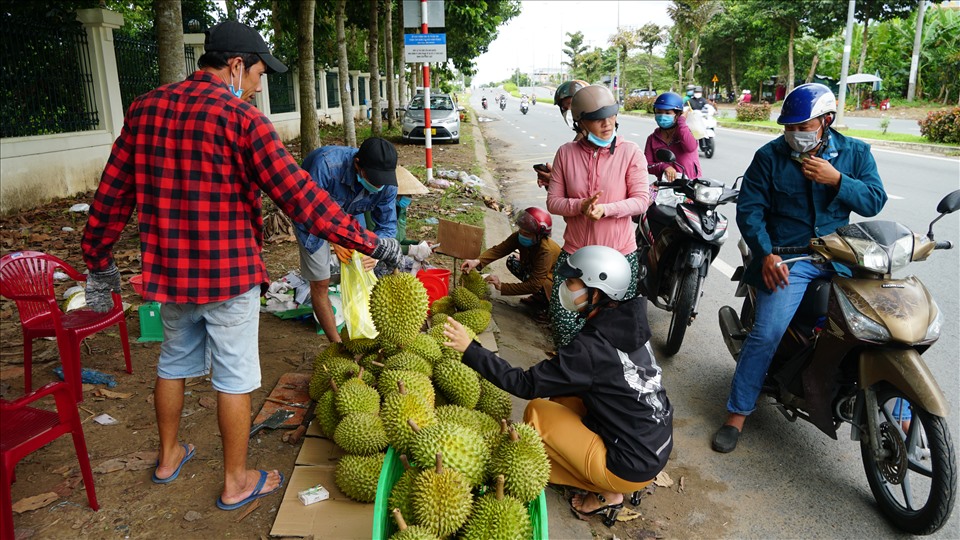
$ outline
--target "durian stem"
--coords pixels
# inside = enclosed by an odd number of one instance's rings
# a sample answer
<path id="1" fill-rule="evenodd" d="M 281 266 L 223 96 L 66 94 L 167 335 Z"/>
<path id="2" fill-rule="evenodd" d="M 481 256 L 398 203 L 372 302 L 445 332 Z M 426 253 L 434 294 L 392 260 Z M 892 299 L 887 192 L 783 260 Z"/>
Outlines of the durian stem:
<path id="1" fill-rule="evenodd" d="M 405 521 L 399 508 L 395 508 L 392 512 L 395 520 L 397 522 L 398 530 L 402 531 L 406 530 L 408 526 Z"/>
<path id="2" fill-rule="evenodd" d="M 505 479 L 503 474 L 496 476 L 496 496 L 497 500 L 503 500 L 504 496 L 504 491 Z"/>
<path id="3" fill-rule="evenodd" d="M 408 419 L 407 421 L 408 425 L 412 428 L 415 433 L 419 433 L 420 429 L 416 422 L 412 419 Z"/>
<path id="4" fill-rule="evenodd" d="M 338 386 L 335 382 L 331 377 L 330 381 L 330 385 L 334 393 L 338 392 Z"/>
<path id="5" fill-rule="evenodd" d="M 356 376 L 356 378 L 358 378 L 362 379 L 362 376 L 364 372 L 364 368 L 362 367 L 360 367 L 360 369 Z"/>
<path id="6" fill-rule="evenodd" d="M 507 420 L 505 419 L 501 419 L 500 421 L 501 425 L 500 434 L 505 434 L 508 430 Z"/>
<path id="7" fill-rule="evenodd" d="M 398 390 L 401 395 L 406 395 L 406 391 L 404 382 L 402 380 L 398 380 L 397 382 Z"/>
<path id="8" fill-rule="evenodd" d="M 399 458 L 404 467 L 405 472 L 406 471 L 412 469 L 412 466 L 411 466 L 407 457 L 406 454 L 400 454 Z"/>
<path id="9" fill-rule="evenodd" d="M 373 366 L 379 368 L 384 368 L 385 366 L 386 365 L 378 361 L 373 360 L 369 363 Z"/>
<path id="10" fill-rule="evenodd" d="M 510 437 L 511 441 L 515 442 L 519 440 L 519 438 L 520 438 L 518 433 L 512 425 L 510 428 Z"/>
<path id="11" fill-rule="evenodd" d="M 439 451 L 436 455 L 436 473 L 439 475 L 443 474 L 442 455 Z"/>

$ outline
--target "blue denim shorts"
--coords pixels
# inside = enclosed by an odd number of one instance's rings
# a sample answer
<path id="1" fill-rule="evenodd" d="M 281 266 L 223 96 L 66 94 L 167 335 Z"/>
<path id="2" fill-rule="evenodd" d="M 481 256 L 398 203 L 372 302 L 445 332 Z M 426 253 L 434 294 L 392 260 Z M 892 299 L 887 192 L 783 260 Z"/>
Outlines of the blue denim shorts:
<path id="1" fill-rule="evenodd" d="M 164 327 L 164 334 L 157 371 L 159 377 L 163 379 L 181 379 L 204 376 L 212 373 L 212 386 L 216 391 L 231 394 L 246 394 L 262 386 L 258 347 L 259 327 L 259 286 L 226 301 L 203 304 L 164 304 L 161 308 L 161 315 Z"/>

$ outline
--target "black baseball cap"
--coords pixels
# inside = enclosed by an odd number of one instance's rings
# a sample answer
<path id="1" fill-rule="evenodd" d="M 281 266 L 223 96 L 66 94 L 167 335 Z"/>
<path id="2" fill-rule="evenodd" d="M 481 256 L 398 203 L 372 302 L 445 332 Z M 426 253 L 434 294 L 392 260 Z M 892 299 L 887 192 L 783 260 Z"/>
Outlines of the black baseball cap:
<path id="1" fill-rule="evenodd" d="M 206 51 L 237 53 L 248 53 L 257 54 L 265 64 L 267 73 L 285 73 L 288 68 L 273 56 L 262 37 L 255 29 L 235 21 L 229 20 L 216 25 L 205 32 L 206 36 L 204 47 Z"/>
<path id="2" fill-rule="evenodd" d="M 364 171 L 366 179 L 377 187 L 387 185 L 397 186 L 396 170 L 398 162 L 397 152 L 393 144 L 383 138 L 372 137 L 362 143 L 356 156 L 360 168 Z"/>

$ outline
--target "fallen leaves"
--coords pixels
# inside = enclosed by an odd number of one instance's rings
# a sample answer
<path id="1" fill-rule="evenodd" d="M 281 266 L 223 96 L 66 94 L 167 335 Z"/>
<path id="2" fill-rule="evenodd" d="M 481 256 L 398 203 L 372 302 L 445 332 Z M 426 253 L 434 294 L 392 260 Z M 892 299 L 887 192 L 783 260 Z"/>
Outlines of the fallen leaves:
<path id="1" fill-rule="evenodd" d="M 59 499 L 59 495 L 54 492 L 46 492 L 38 495 L 22 499 L 13 504 L 12 508 L 15 513 L 19 514 L 45 507 Z"/>
<path id="2" fill-rule="evenodd" d="M 108 399 L 128 399 L 134 395 L 133 393 L 127 393 L 117 392 L 109 390 L 102 388 L 97 388 L 94 392 L 94 396 L 103 398 Z"/>
<path id="3" fill-rule="evenodd" d="M 156 467 L 158 452 L 154 451 L 142 451 L 129 454 L 123 457 L 110 459 L 100 463 L 92 471 L 99 474 L 104 474 L 122 470 L 133 471 L 137 471 L 149 469 Z"/>
<path id="4" fill-rule="evenodd" d="M 674 485 L 674 481 L 670 477 L 665 471 L 660 471 L 656 477 L 653 482 L 656 486 L 661 487 L 668 488 Z"/>

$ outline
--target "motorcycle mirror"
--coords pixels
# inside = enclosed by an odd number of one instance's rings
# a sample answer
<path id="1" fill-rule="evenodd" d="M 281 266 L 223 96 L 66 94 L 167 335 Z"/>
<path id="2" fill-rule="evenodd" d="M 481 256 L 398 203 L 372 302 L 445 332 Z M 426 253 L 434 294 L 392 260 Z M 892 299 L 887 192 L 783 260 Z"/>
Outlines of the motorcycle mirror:
<path id="1" fill-rule="evenodd" d="M 671 163 L 675 162 L 676 158 L 674 153 L 667 149 L 663 148 L 656 151 L 655 155 L 656 159 L 660 162 L 664 162 Z"/>
<path id="2" fill-rule="evenodd" d="M 741 181 L 744 177 L 742 175 L 738 177 L 737 177 L 731 189 L 736 190 L 737 190 Z"/>
<path id="3" fill-rule="evenodd" d="M 927 234 L 928 239 L 932 240 L 934 239 L 933 228 L 934 224 L 938 221 L 945 215 L 952 213 L 960 209 L 960 190 L 957 190 L 945 196 L 940 202 L 937 207 L 937 211 L 941 214 L 930 223 Z"/>

